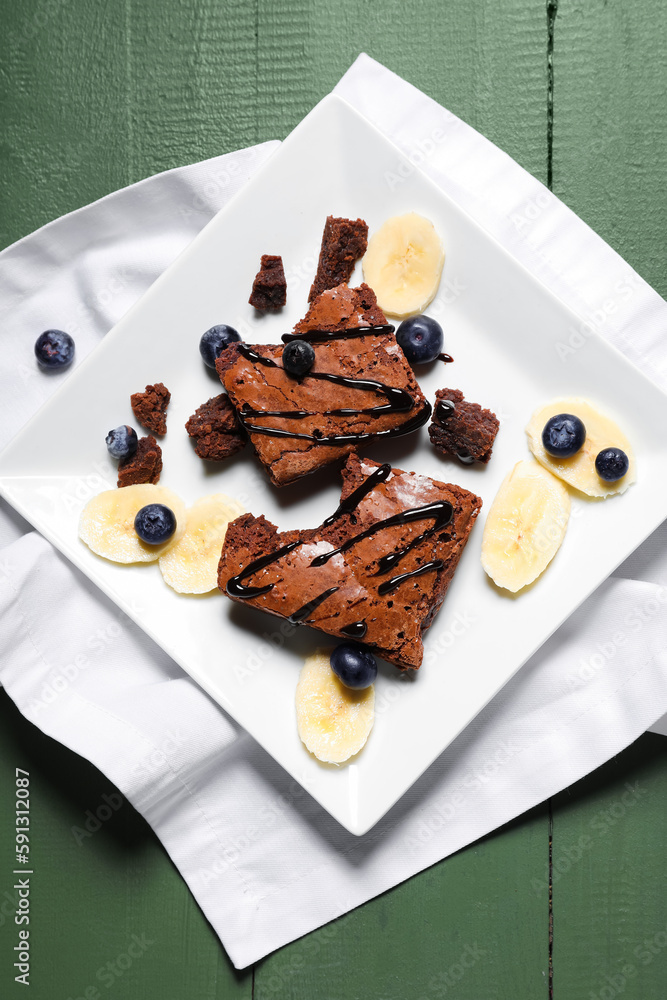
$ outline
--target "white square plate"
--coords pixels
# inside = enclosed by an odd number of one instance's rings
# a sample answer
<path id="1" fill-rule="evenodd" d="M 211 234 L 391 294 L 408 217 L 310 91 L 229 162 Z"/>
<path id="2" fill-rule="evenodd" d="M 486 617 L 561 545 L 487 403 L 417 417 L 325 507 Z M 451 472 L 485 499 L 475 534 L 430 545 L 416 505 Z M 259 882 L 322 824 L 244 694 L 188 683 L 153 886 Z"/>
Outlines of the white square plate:
<path id="1" fill-rule="evenodd" d="M 596 334 L 563 362 L 555 348 L 579 320 L 367 122 L 338 97 L 330 96 L 314 109 L 261 170 L 200 235 L 78 368 L 0 457 L 0 492 L 149 634 L 348 830 L 360 835 L 373 826 L 568 615 L 667 515 L 667 398 Z M 411 679 L 383 663 L 376 690 L 377 717 L 365 750 L 347 768 L 324 767 L 308 754 L 297 736 L 293 695 L 304 656 L 330 639 L 305 627 L 285 638 L 280 620 L 232 603 L 226 597 L 186 598 L 168 589 L 155 565 L 118 566 L 95 556 L 76 537 L 79 512 L 90 495 L 115 485 L 115 471 L 107 459 L 104 437 L 110 427 L 133 420 L 128 397 L 148 383 L 162 381 L 172 390 L 161 482 L 190 502 L 207 493 L 223 491 L 286 529 L 319 524 L 338 504 L 339 476 L 331 469 L 283 490 L 272 488 L 250 448 L 224 464 L 209 466 L 198 459 L 182 426 L 196 407 L 221 389 L 200 361 L 197 344 L 204 329 L 223 321 L 236 327 L 249 342 L 276 342 L 304 313 L 326 215 L 363 217 L 375 231 L 387 217 L 413 210 L 433 220 L 447 251 L 440 293 L 428 312 L 441 320 L 454 365 L 436 364 L 419 380 L 431 401 L 438 387 L 455 387 L 502 417 L 491 465 L 473 469 L 442 459 L 429 444 L 427 431 L 365 450 L 370 457 L 465 486 L 482 496 L 484 504 L 444 604 L 426 638 L 423 668 Z M 626 494 L 598 503 L 575 499 L 565 543 L 538 584 L 514 600 L 503 595 L 488 582 L 479 562 L 485 515 L 503 477 L 516 461 L 529 456 L 523 429 L 534 408 L 555 396 L 586 396 L 617 417 L 636 449 L 638 481 Z M 288 278 L 288 305 L 281 314 L 257 318 L 246 300 L 262 253 L 281 253 Z M 58 447 L 52 447 L 51 428 L 58 428 Z"/>

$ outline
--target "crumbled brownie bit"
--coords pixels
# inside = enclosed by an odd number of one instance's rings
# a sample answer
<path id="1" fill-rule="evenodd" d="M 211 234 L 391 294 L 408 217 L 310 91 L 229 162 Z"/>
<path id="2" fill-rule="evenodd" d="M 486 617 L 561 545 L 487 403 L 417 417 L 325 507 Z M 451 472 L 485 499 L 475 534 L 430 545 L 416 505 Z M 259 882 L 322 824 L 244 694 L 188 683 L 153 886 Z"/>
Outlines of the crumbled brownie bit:
<path id="1" fill-rule="evenodd" d="M 188 420 L 184 427 L 195 442 L 195 452 L 202 460 L 219 461 L 234 454 L 243 448 L 246 442 L 246 436 L 238 421 L 234 408 L 224 392 L 200 406 Z"/>
<path id="2" fill-rule="evenodd" d="M 136 452 L 131 456 L 120 461 L 118 467 L 118 487 L 148 483 L 158 484 L 163 465 L 161 449 L 154 436 L 150 435 L 139 439 Z"/>
<path id="3" fill-rule="evenodd" d="M 140 424 L 155 434 L 162 435 L 166 434 L 166 412 L 171 396 L 169 391 L 161 382 L 153 385 L 147 385 L 144 392 L 135 393 L 131 395 L 131 406 L 136 418 Z"/>
<path id="4" fill-rule="evenodd" d="M 367 248 L 368 226 L 363 219 L 353 220 L 328 216 L 326 221 L 323 233 L 317 272 L 309 293 L 308 301 L 311 302 L 324 291 L 349 281 L 356 263 L 365 253 Z"/>
<path id="5" fill-rule="evenodd" d="M 445 388 L 437 391 L 436 400 L 432 421 L 429 427 L 429 434 L 432 444 L 442 453 L 456 457 L 466 465 L 474 461 L 487 464 L 491 456 L 493 444 L 499 428 L 499 421 L 495 414 L 476 403 L 467 402 L 459 390 Z"/>
<path id="6" fill-rule="evenodd" d="M 286 282 L 281 255 L 261 255 L 261 267 L 254 280 L 250 297 L 248 301 L 255 308 L 262 311 L 279 309 L 286 304 Z"/>
<path id="7" fill-rule="evenodd" d="M 269 520 L 248 513 L 229 524 L 218 569 L 218 587 L 231 598 L 286 619 L 303 622 L 330 635 L 348 640 L 351 636 L 372 647 L 378 654 L 404 669 L 420 667 L 423 655 L 422 637 L 441 605 L 483 501 L 464 488 L 398 469 L 384 469 L 377 463 L 351 455 L 343 469 L 343 501 L 367 483 L 368 490 L 353 507 L 318 528 L 280 532 Z M 446 518 L 451 503 L 451 518 L 435 528 L 435 519 L 400 521 L 373 532 L 373 526 L 395 515 L 429 505 L 440 506 Z M 345 557 L 322 558 L 345 546 Z M 397 553 L 398 561 L 383 565 L 384 557 Z M 284 552 L 275 559 L 264 559 L 282 548 Z M 265 563 L 247 572 L 258 559 Z M 226 591 L 233 577 L 241 578 Z"/>

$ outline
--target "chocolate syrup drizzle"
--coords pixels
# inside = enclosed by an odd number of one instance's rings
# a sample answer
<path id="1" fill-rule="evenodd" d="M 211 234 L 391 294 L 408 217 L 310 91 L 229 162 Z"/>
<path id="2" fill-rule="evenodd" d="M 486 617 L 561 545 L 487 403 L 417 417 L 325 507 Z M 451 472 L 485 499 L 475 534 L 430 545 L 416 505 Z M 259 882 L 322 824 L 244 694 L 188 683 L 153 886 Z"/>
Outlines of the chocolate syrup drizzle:
<path id="1" fill-rule="evenodd" d="M 426 537 L 450 522 L 453 514 L 452 504 L 447 501 L 438 501 L 425 506 L 410 509 L 376 522 L 368 528 L 349 539 L 339 547 L 315 557 L 311 562 L 311 567 L 319 567 L 326 564 L 332 557 L 347 551 L 360 541 L 373 535 L 386 528 L 404 525 L 418 520 L 433 518 L 435 522 L 433 526 L 416 538 L 407 547 L 384 556 L 380 560 L 377 575 L 382 575 L 394 567 L 407 552 Z"/>
<path id="2" fill-rule="evenodd" d="M 376 437 L 398 437 L 412 432 L 425 424 L 431 414 L 431 407 L 428 402 L 407 422 L 397 427 L 382 430 L 328 435 L 301 433 L 284 428 L 268 426 L 251 422 L 253 418 L 275 417 L 285 419 L 303 419 L 310 416 L 364 416 L 375 418 L 394 413 L 407 413 L 415 407 L 415 400 L 406 390 L 371 379 L 357 379 L 326 372 L 310 372 L 301 377 L 330 382 L 351 389 L 373 392 L 386 398 L 387 402 L 377 406 L 357 409 L 348 407 L 325 411 L 321 414 L 305 410 L 257 410 L 246 406 L 238 412 L 240 422 L 248 432 L 280 437 L 287 437 L 310 441 L 317 445 L 340 445 L 359 442 Z M 394 331 L 392 326 L 368 326 L 332 332 L 315 330 L 304 333 L 300 338 L 323 342 L 380 332 L 384 333 Z M 264 357 L 243 342 L 237 347 L 242 356 L 253 364 L 260 364 L 266 367 L 282 368 L 273 358 Z M 300 339 L 296 335 L 284 334 L 282 340 Z"/>
<path id="3" fill-rule="evenodd" d="M 351 339 L 370 334 L 379 335 L 393 333 L 395 328 L 389 324 L 352 327 L 338 331 L 311 330 L 296 334 L 284 333 L 281 338 L 284 344 L 296 339 L 303 339 L 312 343 L 327 342 L 338 339 Z"/>
<path id="4" fill-rule="evenodd" d="M 364 620 L 356 622 L 341 627 L 340 632 L 347 637 L 354 639 L 362 639 L 366 634 L 368 626 Z"/>
<path id="5" fill-rule="evenodd" d="M 445 399 L 440 399 L 436 405 L 435 410 L 435 415 L 436 419 L 442 422 L 451 417 L 456 412 L 456 405 L 453 400 Z"/>
<path id="6" fill-rule="evenodd" d="M 453 515 L 453 505 L 447 501 L 437 501 L 424 506 L 409 509 L 375 523 L 343 543 L 340 547 L 315 557 L 310 564 L 311 568 L 322 566 L 334 556 L 347 551 L 358 542 L 375 534 L 385 528 L 404 525 L 421 520 L 434 519 L 432 526 L 413 539 L 405 546 L 381 557 L 378 563 L 377 575 L 383 575 L 391 571 L 406 554 L 427 537 L 451 522 Z M 244 580 L 288 554 L 304 542 L 299 539 L 251 562 L 247 567 L 228 581 L 226 589 L 229 596 L 242 600 L 255 598 L 272 591 L 274 583 L 262 587 L 251 587 L 244 584 Z M 329 527 L 342 516 L 353 512 L 365 496 L 390 475 L 392 466 L 385 463 L 368 476 L 361 485 L 354 490 L 322 524 L 323 528 Z M 406 580 L 443 567 L 443 560 L 437 559 L 424 564 L 411 571 L 393 576 L 379 585 L 378 596 L 385 596 Z M 340 588 L 332 587 L 317 596 L 289 616 L 288 621 L 293 624 L 306 622 L 310 615 L 329 597 Z M 367 631 L 367 622 L 359 621 L 342 627 L 339 631 L 351 638 L 363 638 Z"/>
<path id="7" fill-rule="evenodd" d="M 419 576 L 428 572 L 438 570 L 443 568 L 444 564 L 442 560 L 438 559 L 426 563 L 406 573 L 400 574 L 381 584 L 378 589 L 379 596 L 384 596 L 394 590 L 405 580 Z"/>
<path id="8" fill-rule="evenodd" d="M 287 621 L 293 624 L 298 624 L 304 621 L 315 611 L 318 606 L 339 589 L 338 587 L 332 587 L 305 604 L 299 609 L 288 616 Z"/>

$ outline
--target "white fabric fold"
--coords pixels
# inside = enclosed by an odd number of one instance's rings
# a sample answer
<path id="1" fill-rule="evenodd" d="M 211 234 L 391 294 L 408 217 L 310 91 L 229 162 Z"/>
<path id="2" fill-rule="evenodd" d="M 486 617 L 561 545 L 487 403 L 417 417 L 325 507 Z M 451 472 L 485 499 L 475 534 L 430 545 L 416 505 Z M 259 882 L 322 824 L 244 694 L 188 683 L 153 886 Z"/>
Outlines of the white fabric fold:
<path id="1" fill-rule="evenodd" d="M 631 743 L 667 710 L 667 530 L 664 525 L 570 618 L 375 828 L 359 839 L 345 831 L 143 633 L 4 503 L 0 508 L 0 680 L 23 714 L 48 734 L 92 761 L 146 818 L 170 854 L 237 967 L 242 968 L 463 847 L 573 783 Z M 47 226 L 0 254 L 3 360 L 0 377 L 3 444 L 20 428 L 59 383 L 37 372 L 30 356 L 36 334 L 49 326 L 73 332 L 80 360 L 278 146 L 268 143 L 145 180 Z M 664 389 L 667 385 L 667 305 L 600 238 L 503 152 L 430 99 L 368 57 L 362 55 L 335 88 L 585 320 L 569 333 L 562 350 L 585 350 L 588 330 L 596 328 Z"/>

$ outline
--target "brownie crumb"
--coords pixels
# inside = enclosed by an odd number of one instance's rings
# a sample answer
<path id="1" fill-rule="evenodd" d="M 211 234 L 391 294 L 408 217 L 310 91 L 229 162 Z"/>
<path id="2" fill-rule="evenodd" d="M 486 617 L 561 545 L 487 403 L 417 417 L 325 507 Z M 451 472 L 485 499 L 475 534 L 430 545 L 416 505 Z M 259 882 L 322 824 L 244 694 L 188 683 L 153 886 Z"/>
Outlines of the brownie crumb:
<path id="1" fill-rule="evenodd" d="M 483 409 L 479 404 L 466 401 L 462 392 L 446 388 L 437 391 L 433 417 L 429 427 L 429 435 L 432 443 L 441 453 L 455 457 L 465 464 L 469 464 L 475 461 L 486 464 L 490 460 L 493 444 L 499 428 L 499 421 L 495 414 L 487 409 Z"/>
<path id="2" fill-rule="evenodd" d="M 131 395 L 131 404 L 134 415 L 140 424 L 155 434 L 162 435 L 166 434 L 166 411 L 170 401 L 171 395 L 168 389 L 161 382 L 153 385 L 147 385 L 144 392 L 135 393 Z"/>
<path id="3" fill-rule="evenodd" d="M 133 455 L 120 461 L 118 467 L 118 478 L 117 483 L 118 487 L 149 483 L 158 484 L 163 465 L 161 449 L 154 436 L 150 435 L 139 439 L 136 451 Z"/>
<path id="4" fill-rule="evenodd" d="M 200 458 L 210 461 L 220 461 L 234 454 L 243 448 L 246 442 L 246 436 L 238 421 L 234 408 L 226 394 L 221 393 L 200 406 L 185 424 L 188 435 L 195 441 L 195 452 Z"/>
<path id="5" fill-rule="evenodd" d="M 281 309 L 286 303 L 286 280 L 281 255 L 261 255 L 261 267 L 254 280 L 250 297 L 248 301 L 255 308 L 261 311 Z"/>
<path id="6" fill-rule="evenodd" d="M 308 301 L 311 302 L 324 291 L 349 281 L 356 263 L 365 254 L 367 247 L 368 227 L 364 219 L 353 220 L 328 216 L 325 223 L 316 275 L 309 293 Z"/>

